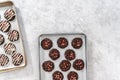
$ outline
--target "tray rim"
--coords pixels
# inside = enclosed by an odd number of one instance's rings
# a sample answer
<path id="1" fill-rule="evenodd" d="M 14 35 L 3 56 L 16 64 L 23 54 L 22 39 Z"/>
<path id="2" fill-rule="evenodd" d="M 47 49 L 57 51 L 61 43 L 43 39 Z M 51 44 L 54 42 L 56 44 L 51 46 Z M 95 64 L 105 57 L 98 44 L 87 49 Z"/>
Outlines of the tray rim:
<path id="1" fill-rule="evenodd" d="M 42 80 L 41 77 L 41 68 L 40 64 L 41 66 L 40 57 L 40 47 L 41 43 L 40 45 L 41 41 L 40 43 L 40 38 L 45 35 L 50 35 L 48 36 L 53 35 L 83 35 L 85 38 L 85 57 L 86 67 L 85 65 L 86 71 L 86 80 L 89 80 L 87 79 L 88 71 L 88 67 L 87 69 L 88 63 L 87 65 L 88 59 L 87 55 L 88 57 L 87 52 L 87 37 L 85 33 L 50 33 L 52 34 L 46 33 L 48 34 L 43 34 L 39 35 L 38 40 L 38 46 L 39 50 L 38 48 L 39 52 L 38 50 L 39 56 L 39 62 L 38 60 L 39 64 L 39 79 Z"/>

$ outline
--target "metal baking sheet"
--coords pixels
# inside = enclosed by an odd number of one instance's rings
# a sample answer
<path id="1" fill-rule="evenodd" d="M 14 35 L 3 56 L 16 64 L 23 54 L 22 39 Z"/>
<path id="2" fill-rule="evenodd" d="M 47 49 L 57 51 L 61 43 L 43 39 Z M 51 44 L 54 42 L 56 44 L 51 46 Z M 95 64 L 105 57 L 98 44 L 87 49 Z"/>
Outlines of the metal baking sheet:
<path id="1" fill-rule="evenodd" d="M 6 42 L 7 43 L 11 42 L 8 40 L 8 38 L 7 33 L 4 33 L 0 31 L 0 35 L 1 34 L 4 36 L 5 40 L 4 44 L 3 43 L 0 47 L 0 54 L 5 54 L 9 57 L 9 63 L 5 66 L 0 66 L 0 72 L 14 70 L 25 67 L 26 65 L 26 60 L 24 48 L 23 43 L 22 36 L 18 22 L 16 10 L 14 5 L 12 1 L 8 1 L 4 2 L 1 2 L 0 5 L 0 21 L 5 20 L 4 16 L 4 12 L 8 9 L 13 9 L 15 11 L 16 15 L 14 20 L 9 22 L 11 23 L 11 29 L 9 30 L 14 30 L 12 29 L 18 30 L 19 34 L 19 40 L 11 43 L 15 44 L 17 51 L 17 52 L 22 54 L 23 56 L 23 60 L 22 64 L 18 66 L 14 66 L 12 63 L 12 61 L 11 56 L 6 54 L 4 50 L 3 47 Z"/>
<path id="2" fill-rule="evenodd" d="M 39 47 L 40 51 L 39 49 L 40 59 L 40 63 L 39 61 L 40 65 L 40 80 L 53 80 L 52 75 L 54 71 L 58 70 L 62 72 L 63 73 L 64 77 L 64 79 L 62 80 L 68 80 L 67 78 L 67 74 L 71 71 L 75 71 L 77 72 L 79 76 L 78 75 L 79 79 L 77 80 L 87 80 L 86 76 L 87 74 L 87 62 L 86 47 L 86 35 L 81 33 L 80 34 L 78 33 L 74 34 L 44 34 L 40 35 L 39 40 Z M 78 71 L 74 69 L 73 68 L 72 66 L 69 71 L 65 72 L 63 72 L 61 71 L 59 67 L 59 62 L 60 64 L 61 60 L 65 59 L 64 54 L 65 50 L 66 50 L 68 49 L 73 49 L 75 51 L 76 55 L 76 59 L 81 59 L 83 60 L 85 65 L 83 70 Z M 53 71 L 51 72 L 45 72 L 42 67 L 43 62 L 48 60 L 52 60 L 51 61 L 54 62 L 55 67 Z M 44 50 L 41 46 L 41 41 L 46 38 L 47 38 L 48 38 L 53 41 L 53 47 L 49 50 Z M 71 45 L 72 38 L 73 39 L 77 37 L 79 37 L 83 40 L 83 44 L 81 48 L 79 49 L 74 49 Z M 60 55 L 61 55 L 59 59 L 55 61 L 53 61 L 49 56 L 49 51 L 52 49 L 55 48 L 59 50 L 60 51 Z M 59 48 L 57 45 L 57 39 L 61 37 L 65 37 L 68 41 L 69 42 L 68 46 L 64 49 Z M 74 60 L 71 60 L 73 61 L 70 61 L 72 64 Z"/>

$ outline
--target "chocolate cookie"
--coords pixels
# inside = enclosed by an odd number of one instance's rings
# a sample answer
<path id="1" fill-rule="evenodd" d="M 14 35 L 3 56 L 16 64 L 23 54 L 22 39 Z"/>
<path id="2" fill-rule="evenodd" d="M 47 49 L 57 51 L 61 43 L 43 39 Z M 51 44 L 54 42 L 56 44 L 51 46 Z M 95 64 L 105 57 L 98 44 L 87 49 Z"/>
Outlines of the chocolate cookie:
<path id="1" fill-rule="evenodd" d="M 67 76 L 68 80 L 78 80 L 78 76 L 77 72 L 73 71 L 69 72 Z"/>
<path id="2" fill-rule="evenodd" d="M 47 38 L 46 38 L 41 41 L 41 45 L 43 49 L 47 50 L 51 48 L 53 44 L 51 40 Z"/>
<path id="3" fill-rule="evenodd" d="M 71 49 L 69 49 L 65 51 L 65 57 L 67 60 L 71 60 L 75 59 L 76 56 L 74 51 Z"/>
<path id="4" fill-rule="evenodd" d="M 82 46 L 83 42 L 81 38 L 75 38 L 73 39 L 71 45 L 72 43 L 73 48 L 78 49 Z"/>
<path id="5" fill-rule="evenodd" d="M 0 66 L 4 66 L 8 64 L 9 60 L 9 59 L 6 55 L 2 54 L 0 54 Z"/>
<path id="6" fill-rule="evenodd" d="M 49 56 L 52 60 L 57 60 L 60 56 L 60 52 L 56 49 L 52 49 L 51 51 L 50 49 Z"/>
<path id="7" fill-rule="evenodd" d="M 66 38 L 62 37 L 60 37 L 57 41 L 58 47 L 63 48 L 67 47 L 68 46 L 68 42 Z"/>
<path id="8" fill-rule="evenodd" d="M 23 62 L 23 55 L 22 55 L 19 53 L 14 53 L 12 56 L 12 64 L 13 62 L 14 66 L 18 66 L 22 64 L 21 63 Z"/>
<path id="9" fill-rule="evenodd" d="M 4 20 L 6 21 L 1 21 L 0 24 L 0 30 L 3 32 L 8 32 L 10 29 L 11 25 L 8 21 Z"/>
<path id="10" fill-rule="evenodd" d="M 55 71 L 52 76 L 53 78 L 53 80 L 63 80 L 64 76 L 63 75 L 60 71 Z"/>
<path id="11" fill-rule="evenodd" d="M 9 21 L 10 21 L 14 20 L 15 16 L 15 11 L 12 9 L 7 9 L 4 14 L 4 17 Z"/>
<path id="12" fill-rule="evenodd" d="M 53 62 L 49 60 L 50 61 L 46 61 L 42 64 L 43 70 L 45 70 L 47 72 L 51 72 L 54 68 L 54 63 Z"/>
<path id="13" fill-rule="evenodd" d="M 4 45 L 5 54 L 6 53 L 10 55 L 13 54 L 16 50 L 16 48 L 14 44 L 12 43 L 8 43 Z"/>
<path id="14" fill-rule="evenodd" d="M 19 32 L 16 30 L 12 30 L 12 31 L 8 33 L 8 39 L 12 42 L 17 41 L 19 38 Z"/>
<path id="15" fill-rule="evenodd" d="M 63 71 L 68 71 L 71 67 L 71 63 L 67 60 L 62 60 L 62 61 L 59 65 L 60 69 Z"/>
<path id="16" fill-rule="evenodd" d="M 82 70 L 84 67 L 84 61 L 82 59 L 78 59 L 74 61 L 73 64 L 73 68 L 77 70 Z"/>
<path id="17" fill-rule="evenodd" d="M 0 45 L 2 45 L 3 44 L 5 40 L 2 34 L 0 34 Z"/>

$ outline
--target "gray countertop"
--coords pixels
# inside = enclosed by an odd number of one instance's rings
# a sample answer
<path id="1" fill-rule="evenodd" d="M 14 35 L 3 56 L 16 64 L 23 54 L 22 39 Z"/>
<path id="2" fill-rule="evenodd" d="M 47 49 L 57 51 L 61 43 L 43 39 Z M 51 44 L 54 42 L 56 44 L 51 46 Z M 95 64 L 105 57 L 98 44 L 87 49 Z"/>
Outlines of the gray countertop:
<path id="1" fill-rule="evenodd" d="M 22 28 L 25 36 L 25 42 L 27 49 L 27 54 L 29 54 L 31 58 L 31 62 L 33 70 L 32 77 L 23 77 L 17 76 L 17 78 L 8 76 L 4 77 L 3 80 L 31 80 L 39 80 L 38 67 L 38 36 L 41 34 L 48 33 L 84 33 L 87 35 L 88 49 L 88 80 L 120 80 L 120 0 L 13 0 L 14 3 L 17 8 L 19 21 L 20 25 L 22 24 Z M 3 1 L 5 0 L 0 0 Z"/>

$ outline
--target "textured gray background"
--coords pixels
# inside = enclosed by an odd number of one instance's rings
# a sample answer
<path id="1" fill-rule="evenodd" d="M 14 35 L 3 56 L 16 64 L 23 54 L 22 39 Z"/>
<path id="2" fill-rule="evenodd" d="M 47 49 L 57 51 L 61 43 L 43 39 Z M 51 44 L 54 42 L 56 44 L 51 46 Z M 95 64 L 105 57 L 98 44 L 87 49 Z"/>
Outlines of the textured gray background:
<path id="1" fill-rule="evenodd" d="M 24 25 L 24 31 L 26 36 L 26 40 L 28 47 L 27 47 L 32 58 L 33 67 L 34 75 L 34 79 L 31 78 L 28 80 L 38 80 L 38 75 L 39 77 L 38 70 L 38 37 L 40 34 L 49 33 L 79 33 L 83 32 L 87 35 L 88 43 L 88 80 L 120 80 L 120 0 L 13 0 L 20 13 L 19 12 L 19 17 L 22 21 Z M 22 80 L 27 80 L 29 79 L 25 78 L 24 79 L 20 79 Z M 20 80 L 19 78 L 15 80 Z"/>

